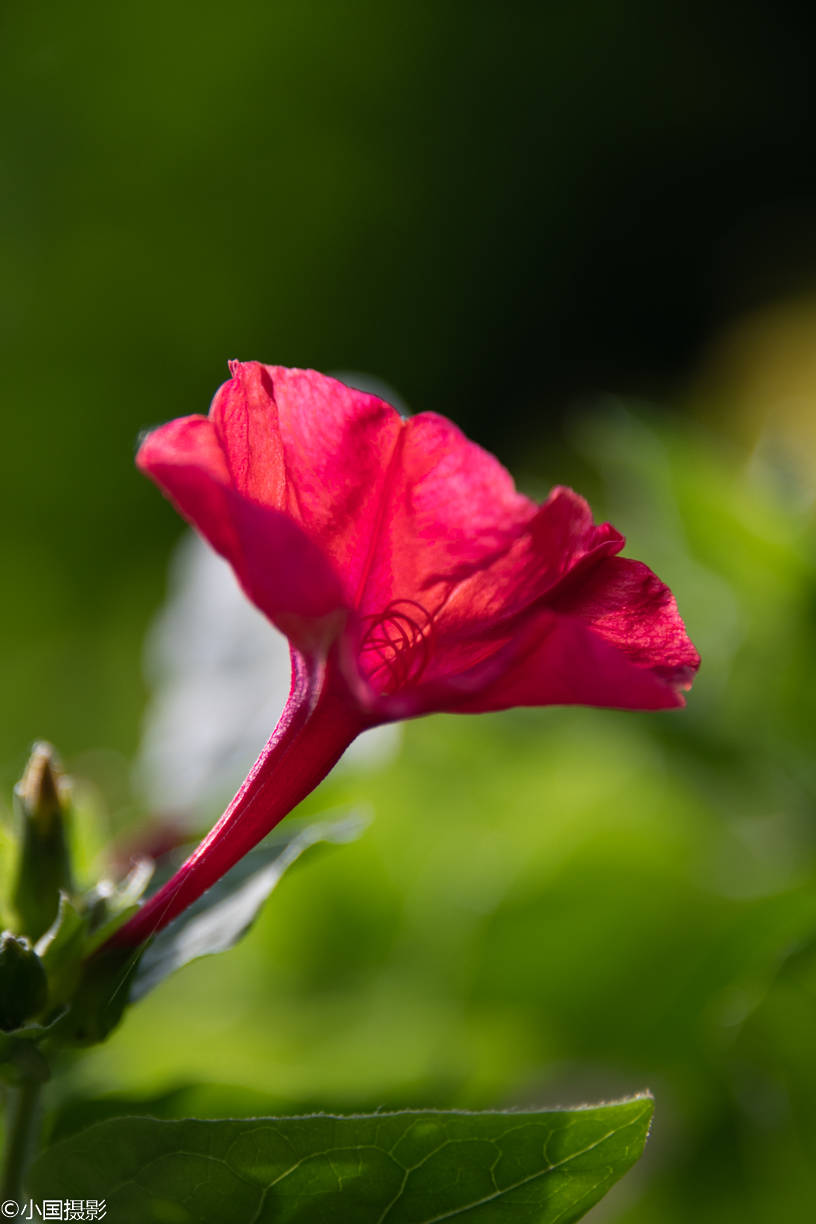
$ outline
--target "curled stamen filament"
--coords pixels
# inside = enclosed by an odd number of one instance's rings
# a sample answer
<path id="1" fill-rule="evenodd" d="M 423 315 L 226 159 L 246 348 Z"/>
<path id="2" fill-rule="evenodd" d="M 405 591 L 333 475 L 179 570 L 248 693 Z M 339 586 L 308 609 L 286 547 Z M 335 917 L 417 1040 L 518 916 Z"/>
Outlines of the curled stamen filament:
<path id="1" fill-rule="evenodd" d="M 360 645 L 360 657 L 366 659 L 369 680 L 377 686 L 383 694 L 391 695 L 420 678 L 430 659 L 433 619 L 426 609 L 416 601 L 404 599 L 392 601 L 381 614 L 366 618 Z"/>

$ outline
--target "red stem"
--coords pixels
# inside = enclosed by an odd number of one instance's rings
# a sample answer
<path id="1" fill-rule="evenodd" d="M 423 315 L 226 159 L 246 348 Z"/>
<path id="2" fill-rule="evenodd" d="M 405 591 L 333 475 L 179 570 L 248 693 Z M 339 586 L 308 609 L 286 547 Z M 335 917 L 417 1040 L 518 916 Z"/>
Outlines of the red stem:
<path id="1" fill-rule="evenodd" d="M 293 653 L 292 687 L 280 721 L 243 784 L 218 822 L 171 879 L 109 940 L 107 946 L 136 947 L 162 929 L 228 871 L 322 781 L 364 725 L 353 706 L 330 688 L 325 664 L 311 666 L 300 656 Z"/>

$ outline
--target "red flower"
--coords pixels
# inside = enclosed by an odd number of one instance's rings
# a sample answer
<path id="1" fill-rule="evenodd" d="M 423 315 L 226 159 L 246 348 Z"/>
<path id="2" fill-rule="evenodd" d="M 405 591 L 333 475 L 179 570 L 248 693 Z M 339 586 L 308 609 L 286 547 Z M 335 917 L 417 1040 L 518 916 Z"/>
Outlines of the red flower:
<path id="1" fill-rule="evenodd" d="M 224 816 L 177 874 L 120 932 L 119 941 L 136 944 L 164 925 L 208 888 L 320 782 L 358 733 L 378 723 L 434 711 L 479 712 L 521 705 L 573 704 L 646 709 L 681 706 L 699 662 L 667 587 L 641 562 L 618 557 L 625 540 L 610 524 L 594 525 L 588 504 L 569 489 L 557 487 L 540 507 L 517 492 L 507 470 L 442 417 L 425 412 L 405 421 L 387 403 L 317 373 L 235 361 L 207 416 L 191 416 L 171 422 L 147 436 L 136 460 L 213 547 L 230 561 L 246 594 L 290 639 L 293 669 L 292 691 L 275 732 Z"/>

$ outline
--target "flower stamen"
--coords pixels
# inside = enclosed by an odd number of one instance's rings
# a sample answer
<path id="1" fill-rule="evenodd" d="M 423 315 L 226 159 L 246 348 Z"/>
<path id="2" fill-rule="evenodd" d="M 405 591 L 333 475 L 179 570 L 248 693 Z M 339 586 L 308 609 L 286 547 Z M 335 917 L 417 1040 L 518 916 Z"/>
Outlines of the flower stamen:
<path id="1" fill-rule="evenodd" d="M 410 684 L 416 683 L 426 669 L 430 657 L 433 622 L 431 614 L 418 602 L 407 598 L 390 602 L 382 613 L 367 617 L 363 622 L 359 652 L 368 680 L 383 695 L 392 695 Z"/>

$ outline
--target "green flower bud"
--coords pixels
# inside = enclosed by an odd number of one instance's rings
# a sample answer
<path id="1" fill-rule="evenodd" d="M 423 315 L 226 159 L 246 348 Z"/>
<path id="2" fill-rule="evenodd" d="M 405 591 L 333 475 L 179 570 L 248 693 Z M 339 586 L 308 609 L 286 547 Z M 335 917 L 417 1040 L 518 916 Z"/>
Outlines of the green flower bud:
<path id="1" fill-rule="evenodd" d="M 45 1007 L 48 991 L 46 974 L 40 959 L 26 939 L 7 931 L 0 934 L 0 1030 L 11 1031 L 19 1027 L 26 1021 L 34 1017 Z"/>
<path id="2" fill-rule="evenodd" d="M 72 888 L 70 862 L 65 830 L 65 819 L 68 808 L 68 786 L 60 772 L 56 754 L 50 745 L 43 742 L 35 744 L 22 779 L 15 789 L 15 796 L 22 823 L 20 848 L 17 874 L 12 893 L 12 902 L 19 918 L 20 929 L 32 940 L 39 938 L 50 926 L 57 914 L 60 891 L 70 892 Z"/>

